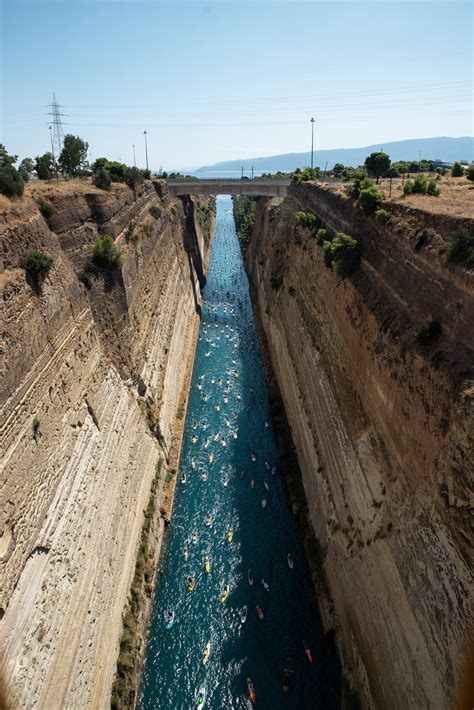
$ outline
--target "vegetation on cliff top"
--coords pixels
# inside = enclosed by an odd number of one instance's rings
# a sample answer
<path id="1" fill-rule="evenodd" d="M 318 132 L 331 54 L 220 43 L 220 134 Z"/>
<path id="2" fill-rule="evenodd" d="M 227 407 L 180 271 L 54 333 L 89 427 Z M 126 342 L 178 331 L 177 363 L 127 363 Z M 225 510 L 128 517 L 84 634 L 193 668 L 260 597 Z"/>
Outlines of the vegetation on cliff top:
<path id="1" fill-rule="evenodd" d="M 7 197 L 22 196 L 24 189 L 24 181 L 22 175 L 14 166 L 14 164 L 17 160 L 19 156 L 10 156 L 4 146 L 0 143 L 0 193 L 6 195 Z"/>
<path id="2" fill-rule="evenodd" d="M 474 234 L 464 229 L 460 229 L 450 236 L 450 248 L 448 254 L 448 260 L 451 262 L 463 264 L 469 268 L 474 268 Z"/>

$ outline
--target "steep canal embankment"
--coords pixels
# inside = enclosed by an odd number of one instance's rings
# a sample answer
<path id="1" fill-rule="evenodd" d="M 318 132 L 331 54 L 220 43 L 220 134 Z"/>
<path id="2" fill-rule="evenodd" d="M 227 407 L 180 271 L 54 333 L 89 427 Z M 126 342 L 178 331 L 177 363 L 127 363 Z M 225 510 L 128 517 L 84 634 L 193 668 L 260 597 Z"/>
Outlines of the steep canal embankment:
<path id="1" fill-rule="evenodd" d="M 386 224 L 367 218 L 341 188 L 318 185 L 292 186 L 286 199 L 258 200 L 255 226 L 245 260 L 298 455 L 311 521 L 320 546 L 330 597 L 321 607 L 326 628 L 334 625 L 342 657 L 364 707 L 391 708 L 446 708 L 452 702 L 465 655 L 471 600 L 470 545 L 468 492 L 472 475 L 472 383 L 474 299 L 472 273 L 446 261 L 448 235 L 460 227 L 474 229 L 471 222 L 396 206 Z M 296 223 L 296 212 L 312 213 L 330 237 L 341 231 L 358 240 L 361 257 L 360 268 L 344 280 L 324 264 L 323 250 L 310 230 Z M 421 327 L 431 322 L 441 323 L 441 337 L 424 338 Z"/>
<path id="2" fill-rule="evenodd" d="M 1 535 L 0 540 L 2 673 L 13 708 L 108 707 L 116 667 L 123 615 L 135 571 L 144 518 L 157 468 L 155 509 L 168 516 L 169 488 L 175 479 L 167 464 L 173 453 L 174 437 L 183 415 L 183 379 L 190 357 L 208 256 L 213 216 L 206 199 L 195 210 L 194 202 L 170 198 L 163 183 L 146 181 L 134 191 L 120 184 L 107 193 L 80 181 L 39 190 L 35 198 L 2 204 L 0 232 L 2 247 L 1 283 L 3 300 L 1 395 Z M 122 253 L 121 269 L 93 268 L 89 259 L 95 240 L 109 233 Z M 26 252 L 35 248 L 53 258 L 53 266 L 44 279 L 27 276 L 21 262 Z M 164 523 L 153 517 L 154 548 L 158 549 Z"/>
<path id="3" fill-rule="evenodd" d="M 205 707 L 216 710 L 249 707 L 249 679 L 255 691 L 257 707 L 279 710 L 310 710 L 316 706 L 324 710 L 337 710 L 340 706 L 340 669 L 335 649 L 323 633 L 304 553 L 301 531 L 293 516 L 281 470 L 271 422 L 268 391 L 249 294 L 248 284 L 234 227 L 231 198 L 220 195 L 207 284 L 203 292 L 202 318 L 196 352 L 179 471 L 178 488 L 170 527 L 160 565 L 153 615 L 149 630 L 145 670 L 140 701 L 141 710 L 164 708 L 183 710 L 199 707 L 199 697 L 205 697 Z"/>

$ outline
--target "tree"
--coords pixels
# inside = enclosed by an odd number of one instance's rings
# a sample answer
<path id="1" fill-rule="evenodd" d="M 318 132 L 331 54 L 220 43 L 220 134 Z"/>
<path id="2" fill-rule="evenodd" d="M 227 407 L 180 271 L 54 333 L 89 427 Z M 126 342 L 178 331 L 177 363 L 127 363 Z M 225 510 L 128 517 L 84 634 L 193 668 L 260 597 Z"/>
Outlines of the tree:
<path id="1" fill-rule="evenodd" d="M 38 179 L 43 180 L 49 180 L 53 179 L 55 167 L 52 152 L 47 152 L 41 156 L 37 156 L 35 159 L 35 167 Z"/>
<path id="2" fill-rule="evenodd" d="M 89 145 L 79 137 L 68 133 L 64 138 L 63 148 L 58 161 L 62 170 L 69 175 L 74 176 L 78 175 L 86 162 Z"/>
<path id="3" fill-rule="evenodd" d="M 0 144 L 0 192 L 8 197 L 18 196 L 22 196 L 24 189 L 24 183 L 21 175 L 14 165 L 17 159 L 17 156 L 10 156 L 4 146 Z"/>
<path id="4" fill-rule="evenodd" d="M 452 170 L 452 177 L 462 177 L 464 173 L 464 170 L 462 166 L 459 162 L 455 162 L 453 165 Z"/>
<path id="5" fill-rule="evenodd" d="M 344 165 L 340 163 L 336 163 L 334 166 L 332 171 L 334 176 L 337 177 L 341 176 L 341 175 L 344 170 Z"/>
<path id="6" fill-rule="evenodd" d="M 473 163 L 467 168 L 466 175 L 467 179 L 471 181 L 474 181 L 474 163 Z"/>
<path id="7" fill-rule="evenodd" d="M 334 271 L 343 278 L 353 273 L 359 267 L 360 259 L 358 246 L 358 242 L 349 236 L 343 233 L 338 233 L 331 242 L 324 242 L 324 255 L 326 264 L 331 266 Z"/>
<path id="8" fill-rule="evenodd" d="M 93 184 L 99 188 L 106 190 L 110 190 L 111 186 L 111 179 L 109 171 L 103 166 L 97 170 L 93 173 L 92 180 Z"/>
<path id="9" fill-rule="evenodd" d="M 111 235 L 106 235 L 102 238 L 97 239 L 93 250 L 92 261 L 95 265 L 101 268 L 112 269 L 119 269 L 122 264 L 122 255 L 120 249 L 115 244 Z"/>
<path id="10" fill-rule="evenodd" d="M 40 279 L 47 275 L 53 264 L 53 259 L 48 255 L 38 250 L 30 250 L 25 252 L 20 262 L 20 264 L 25 270 L 29 276 L 35 279 Z"/>
<path id="11" fill-rule="evenodd" d="M 138 184 L 142 183 L 144 179 L 142 172 L 138 168 L 134 167 L 130 167 L 125 170 L 124 178 L 125 182 L 128 186 L 134 190 Z"/>
<path id="12" fill-rule="evenodd" d="M 365 215 L 369 215 L 374 214 L 379 208 L 384 198 L 384 193 L 376 189 L 375 185 L 361 190 L 358 198 L 359 204 Z"/>
<path id="13" fill-rule="evenodd" d="M 376 182 L 379 183 L 379 178 L 385 176 L 390 167 L 391 162 L 389 156 L 382 152 L 373 152 L 365 159 L 365 167 L 369 175 L 376 178 Z"/>
<path id="14" fill-rule="evenodd" d="M 34 170 L 34 161 L 30 158 L 24 158 L 21 162 L 19 166 L 18 171 L 25 182 L 29 182 L 30 176 Z"/>

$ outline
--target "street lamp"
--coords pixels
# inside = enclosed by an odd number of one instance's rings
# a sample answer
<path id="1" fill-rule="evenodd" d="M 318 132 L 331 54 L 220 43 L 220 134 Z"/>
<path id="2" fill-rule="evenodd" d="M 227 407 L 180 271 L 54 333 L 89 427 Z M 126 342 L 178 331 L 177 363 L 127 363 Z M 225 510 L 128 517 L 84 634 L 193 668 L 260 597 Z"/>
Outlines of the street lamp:
<path id="1" fill-rule="evenodd" d="M 135 146 L 134 144 L 132 145 L 133 151 L 134 167 L 136 167 L 136 157 L 135 150 Z"/>
<path id="2" fill-rule="evenodd" d="M 148 162 L 147 142 L 147 132 L 148 131 L 144 130 L 145 143 L 146 161 L 146 167 L 147 171 L 149 169 Z"/>
<path id="3" fill-rule="evenodd" d="M 310 119 L 311 125 L 312 123 L 311 136 L 311 171 L 313 168 L 313 158 L 314 132 L 314 126 L 315 120 L 313 117 Z"/>

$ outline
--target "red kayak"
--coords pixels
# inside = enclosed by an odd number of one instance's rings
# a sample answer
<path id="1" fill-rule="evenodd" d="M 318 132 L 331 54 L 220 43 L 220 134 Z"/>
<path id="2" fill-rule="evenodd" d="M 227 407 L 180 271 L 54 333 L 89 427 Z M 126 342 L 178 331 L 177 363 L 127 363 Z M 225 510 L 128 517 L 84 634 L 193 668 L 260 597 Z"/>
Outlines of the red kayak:
<path id="1" fill-rule="evenodd" d="M 313 660 L 310 648 L 308 644 L 304 641 L 303 642 L 304 650 L 305 650 L 307 657 L 310 663 L 313 663 Z"/>

